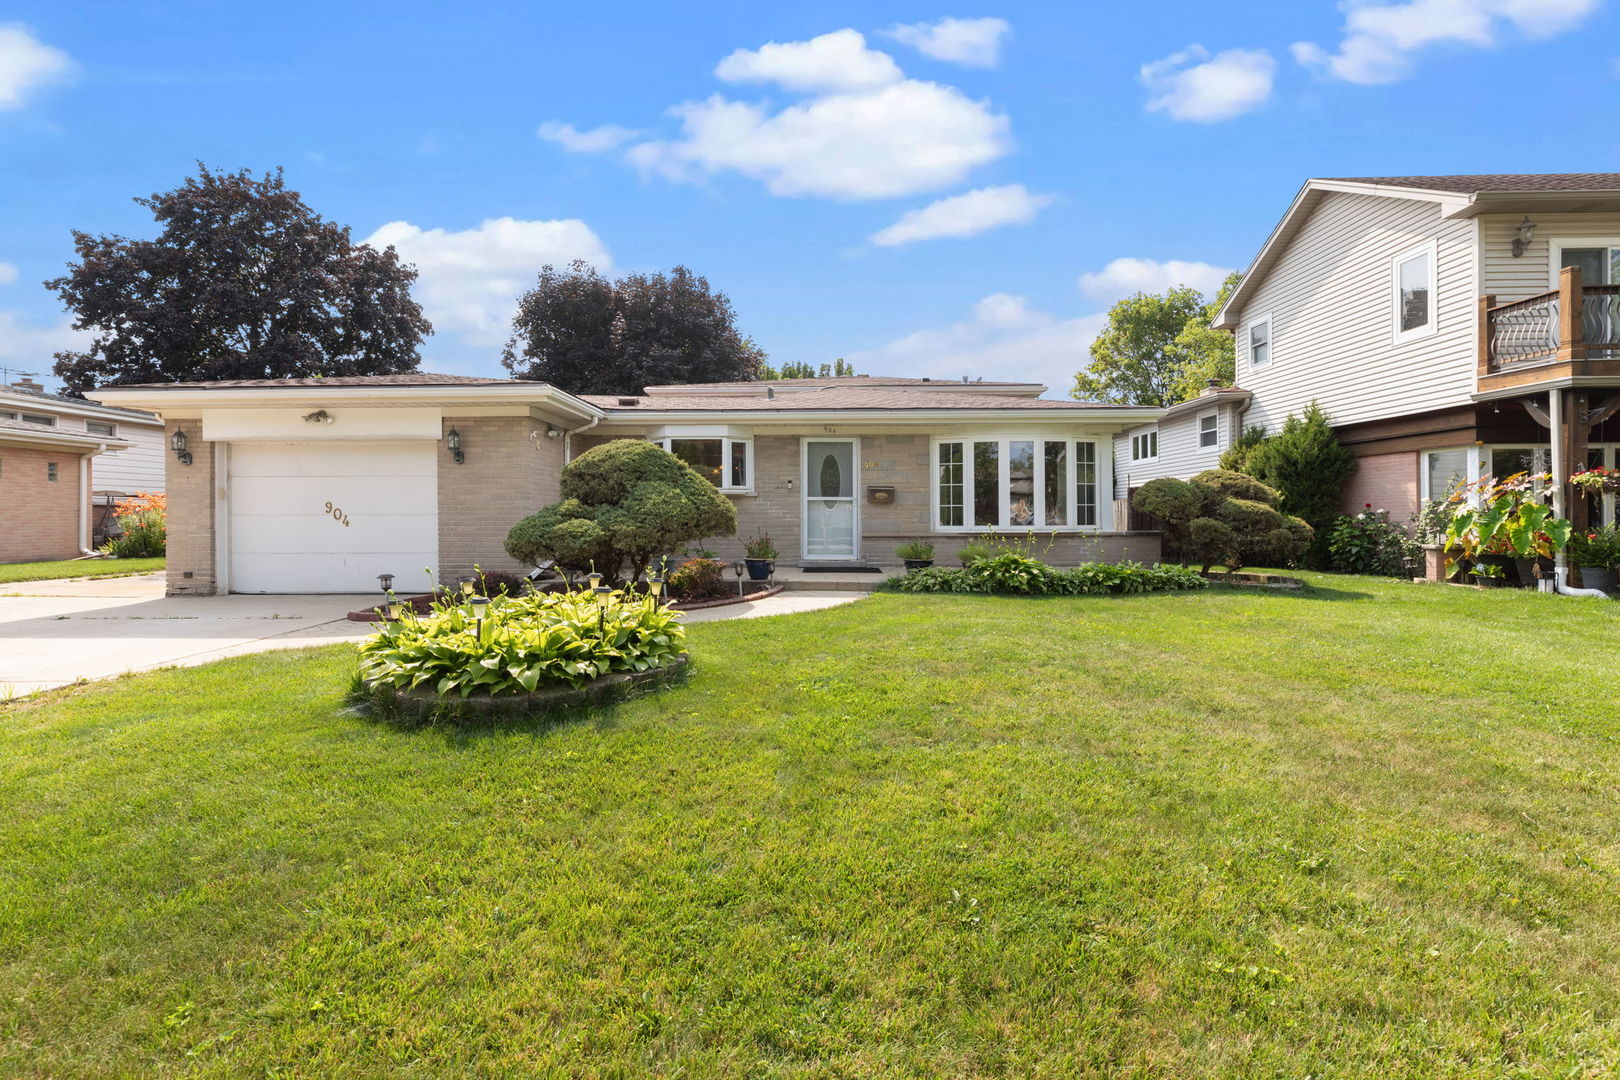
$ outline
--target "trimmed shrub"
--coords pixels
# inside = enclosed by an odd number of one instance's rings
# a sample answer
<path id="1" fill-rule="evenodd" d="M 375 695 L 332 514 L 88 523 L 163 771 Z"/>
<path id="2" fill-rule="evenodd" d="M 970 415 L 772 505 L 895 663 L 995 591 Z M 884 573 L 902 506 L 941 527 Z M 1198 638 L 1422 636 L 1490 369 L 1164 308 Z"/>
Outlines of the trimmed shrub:
<path id="1" fill-rule="evenodd" d="M 1275 489 L 1281 497 L 1275 504 L 1282 513 L 1299 517 L 1313 528 L 1315 536 L 1309 559 L 1316 566 L 1328 564 L 1327 537 L 1338 517 L 1342 488 L 1357 469 L 1357 461 L 1351 451 L 1339 443 L 1326 414 L 1313 402 L 1301 417 L 1289 416 L 1278 434 L 1261 442 L 1248 453 L 1243 470 Z"/>
<path id="2" fill-rule="evenodd" d="M 1219 463 L 1220 469 L 1238 472 L 1248 472 L 1247 463 L 1252 450 L 1266 439 L 1266 429 L 1260 425 L 1251 425 L 1245 429 L 1227 450 L 1220 456 Z"/>
<path id="3" fill-rule="evenodd" d="M 506 549 L 515 559 L 533 565 L 543 558 L 554 559 L 559 567 L 576 573 L 596 569 L 612 584 L 618 584 L 627 565 L 631 581 L 638 579 L 654 557 L 674 551 L 685 542 L 713 535 L 733 535 L 736 530 L 735 507 L 709 482 L 679 458 L 643 440 L 621 439 L 588 450 L 562 468 L 561 500 L 518 522 L 507 535 Z"/>
<path id="4" fill-rule="evenodd" d="M 1340 517 L 1329 532 L 1326 544 L 1330 569 L 1341 572 L 1399 577 L 1407 576 L 1411 572 L 1408 564 L 1417 562 L 1421 557 L 1421 547 L 1405 529 L 1389 521 L 1387 511 L 1375 510 L 1369 504 L 1362 512 L 1354 516 Z"/>
<path id="5" fill-rule="evenodd" d="M 515 694 L 561 684 L 577 687 L 608 673 L 644 671 L 667 664 L 685 654 L 684 631 L 673 612 L 630 594 L 615 593 L 604 611 L 589 591 L 492 598 L 480 626 L 471 605 L 455 598 L 438 599 L 425 617 L 406 610 L 398 622 L 387 624 L 360 645 L 359 677 L 366 689 L 400 692 L 426 688 L 441 698 Z"/>
<path id="6" fill-rule="evenodd" d="M 675 600 L 693 602 L 725 598 L 735 593 L 735 587 L 728 585 L 725 579 L 726 563 L 710 558 L 695 558 L 687 561 L 670 574 L 667 584 L 668 591 Z"/>
<path id="7" fill-rule="evenodd" d="M 1209 470 L 1188 481 L 1162 477 L 1145 484 L 1132 497 L 1133 506 L 1160 519 L 1164 527 L 1165 554 L 1182 562 L 1199 564 L 1204 571 L 1217 564 L 1234 571 L 1245 565 L 1291 565 L 1297 562 L 1311 541 L 1311 529 L 1304 521 L 1281 513 L 1276 507 L 1278 493 L 1250 476 L 1225 470 Z"/>
<path id="8" fill-rule="evenodd" d="M 1057 569 L 1033 559 L 1034 567 L 1023 563 L 1017 553 L 1007 553 L 962 569 L 936 567 L 919 570 L 883 583 L 886 590 L 913 593 L 949 593 L 1019 595 L 1118 595 L 1198 589 L 1207 586 L 1207 580 L 1190 568 L 1162 565 L 1149 567 L 1139 563 L 1086 563 L 1072 569 Z"/>

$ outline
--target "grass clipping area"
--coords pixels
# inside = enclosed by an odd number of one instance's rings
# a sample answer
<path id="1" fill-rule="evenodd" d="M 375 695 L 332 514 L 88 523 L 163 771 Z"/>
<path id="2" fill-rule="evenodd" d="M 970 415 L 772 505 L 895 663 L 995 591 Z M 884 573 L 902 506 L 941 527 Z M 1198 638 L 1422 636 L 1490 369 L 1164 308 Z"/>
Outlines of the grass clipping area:
<path id="1" fill-rule="evenodd" d="M 342 712 L 353 649 L 279 652 L 128 679 L 0 709 L 0 1076 L 1325 1077 L 1607 1077 L 1620 1069 L 1619 725 L 1611 650 L 1620 607 L 1553 597 L 1312 576 L 1309 594 L 1201 591 L 1119 599 L 882 595 L 813 614 L 693 626 L 694 676 L 677 690 L 540 725 L 409 731 Z"/>
<path id="2" fill-rule="evenodd" d="M 71 578 L 121 576 L 145 573 L 164 569 L 165 558 L 160 556 L 149 558 L 63 560 L 58 561 L 0 564 L 0 584 Z"/>

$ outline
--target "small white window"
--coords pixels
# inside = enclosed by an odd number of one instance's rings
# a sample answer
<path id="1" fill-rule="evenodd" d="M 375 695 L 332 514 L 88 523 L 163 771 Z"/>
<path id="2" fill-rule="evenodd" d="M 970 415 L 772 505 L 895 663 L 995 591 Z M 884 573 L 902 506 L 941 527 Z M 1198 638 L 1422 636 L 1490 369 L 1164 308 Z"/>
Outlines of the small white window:
<path id="1" fill-rule="evenodd" d="M 1435 293 L 1435 269 L 1437 258 L 1437 244 L 1431 242 L 1421 248 L 1404 253 L 1393 260 L 1392 279 L 1393 340 L 1397 343 L 1433 334 L 1436 328 Z"/>
<path id="2" fill-rule="evenodd" d="M 1199 445 L 1201 449 L 1217 448 L 1219 435 L 1218 420 L 1218 413 L 1210 412 L 1200 415 L 1199 420 Z"/>
<path id="3" fill-rule="evenodd" d="M 17 413 L 14 411 L 4 410 L 0 410 L 0 419 L 10 419 L 14 420 L 17 419 Z"/>
<path id="4" fill-rule="evenodd" d="M 1426 500 L 1446 501 L 1469 481 L 1469 464 L 1470 452 L 1467 447 L 1425 452 L 1421 497 Z"/>
<path id="5" fill-rule="evenodd" d="M 1248 347 L 1249 365 L 1251 369 L 1267 367 L 1271 361 L 1271 342 L 1272 334 L 1271 317 L 1269 314 L 1259 318 L 1248 327 Z"/>
<path id="6" fill-rule="evenodd" d="M 23 413 L 20 417 L 22 421 L 29 423 L 47 426 L 56 426 L 56 417 L 45 414 L 33 414 Z"/>
<path id="7" fill-rule="evenodd" d="M 85 429 L 88 433 L 111 437 L 117 435 L 117 429 L 115 424 L 109 422 L 93 420 L 85 420 Z"/>
<path id="8" fill-rule="evenodd" d="M 47 480 L 50 482 L 57 482 L 59 476 L 58 463 L 54 462 L 47 462 Z"/>
<path id="9" fill-rule="evenodd" d="M 1132 436 L 1132 461 L 1148 461 L 1158 458 L 1158 431 L 1154 430 Z"/>
<path id="10" fill-rule="evenodd" d="M 749 491 L 752 486 L 752 464 L 748 441 L 713 437 L 670 437 L 656 440 L 657 444 L 685 462 L 722 491 Z"/>

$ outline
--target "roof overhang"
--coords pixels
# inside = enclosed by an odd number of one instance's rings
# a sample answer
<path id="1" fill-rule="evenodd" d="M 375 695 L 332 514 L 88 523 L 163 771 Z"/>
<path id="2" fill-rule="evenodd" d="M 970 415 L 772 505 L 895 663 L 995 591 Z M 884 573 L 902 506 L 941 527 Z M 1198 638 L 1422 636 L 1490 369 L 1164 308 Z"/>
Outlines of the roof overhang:
<path id="1" fill-rule="evenodd" d="M 149 411 L 164 417 L 195 417 L 201 409 L 304 407 L 378 408 L 431 406 L 451 410 L 459 406 L 525 406 L 546 408 L 568 419 L 595 420 L 606 415 L 604 410 L 549 385 L 465 385 L 443 384 L 419 386 L 313 386 L 295 385 L 264 387 L 103 387 L 87 394 L 96 401 Z"/>
<path id="2" fill-rule="evenodd" d="M 1158 419 L 1165 410 L 1155 407 L 1107 406 L 1087 409 L 955 409 L 939 408 L 917 409 L 833 409 L 671 410 L 640 407 L 609 410 L 599 426 L 603 429 L 657 425 L 703 424 L 759 425 L 764 424 L 854 424 L 888 427 L 937 424 L 942 421 L 961 423 L 991 423 L 1123 425 Z"/>
<path id="3" fill-rule="evenodd" d="M 21 411 L 28 410 L 53 413 L 119 422 L 157 424 L 156 418 L 150 415 L 141 415 L 145 410 L 132 410 L 122 407 L 114 407 L 85 402 L 70 401 L 0 387 L 0 409 Z"/>
<path id="4" fill-rule="evenodd" d="M 1230 403 L 1247 403 L 1252 397 L 1252 391 L 1240 389 L 1223 389 L 1212 393 L 1204 394 L 1172 406 L 1164 411 L 1161 419 L 1168 419 Z"/>
<path id="5" fill-rule="evenodd" d="M 103 439 L 93 439 L 74 434 L 43 431 L 28 431 L 0 426 L 0 444 L 43 449 L 64 449 L 93 456 L 104 452 L 129 449 L 133 444 L 127 441 L 109 438 Z"/>
<path id="6" fill-rule="evenodd" d="M 957 382 L 942 380 L 923 383 L 887 383 L 876 380 L 868 382 L 853 380 L 838 386 L 820 385 L 786 386 L 765 381 L 744 385 L 717 387 L 713 386 L 671 385 L 649 386 L 644 389 L 644 396 L 764 397 L 767 387 L 777 395 L 812 393 L 833 389 L 846 390 L 910 391 L 934 393 L 993 393 L 998 396 L 1038 398 L 1050 388 L 1041 383 L 1013 383 Z"/>

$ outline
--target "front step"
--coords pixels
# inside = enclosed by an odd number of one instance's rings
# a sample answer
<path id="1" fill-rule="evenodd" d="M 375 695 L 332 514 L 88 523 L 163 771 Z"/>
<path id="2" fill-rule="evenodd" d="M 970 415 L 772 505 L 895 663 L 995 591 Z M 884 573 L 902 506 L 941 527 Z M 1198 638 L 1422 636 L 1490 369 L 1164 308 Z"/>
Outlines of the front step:
<path id="1" fill-rule="evenodd" d="M 843 570 L 821 569 L 807 571 L 800 567 L 786 567 L 778 565 L 774 579 L 784 584 L 787 589 L 794 591 L 872 592 L 890 576 L 901 572 L 900 568 L 879 567 L 879 572 L 863 572 Z"/>

